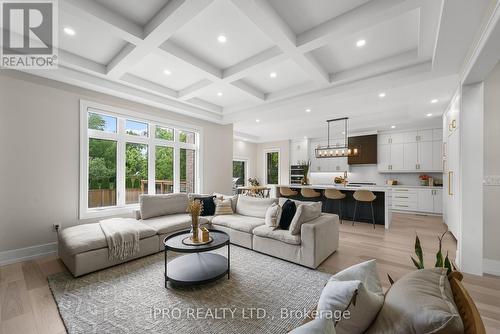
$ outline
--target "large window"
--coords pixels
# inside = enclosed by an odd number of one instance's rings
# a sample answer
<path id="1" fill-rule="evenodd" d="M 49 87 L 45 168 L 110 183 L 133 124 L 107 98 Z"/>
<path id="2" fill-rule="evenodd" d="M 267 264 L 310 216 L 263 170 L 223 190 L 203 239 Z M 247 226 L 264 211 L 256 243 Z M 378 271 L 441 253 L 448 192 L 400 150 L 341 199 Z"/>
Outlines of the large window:
<path id="1" fill-rule="evenodd" d="M 82 101 L 81 106 L 82 129 L 81 138 L 81 190 L 80 217 L 87 218 L 115 214 L 129 211 L 131 206 L 137 206 L 140 194 L 164 194 L 176 192 L 199 192 L 199 172 L 198 159 L 200 135 L 197 130 L 183 127 L 158 120 L 142 119 L 140 114 L 97 105 Z"/>

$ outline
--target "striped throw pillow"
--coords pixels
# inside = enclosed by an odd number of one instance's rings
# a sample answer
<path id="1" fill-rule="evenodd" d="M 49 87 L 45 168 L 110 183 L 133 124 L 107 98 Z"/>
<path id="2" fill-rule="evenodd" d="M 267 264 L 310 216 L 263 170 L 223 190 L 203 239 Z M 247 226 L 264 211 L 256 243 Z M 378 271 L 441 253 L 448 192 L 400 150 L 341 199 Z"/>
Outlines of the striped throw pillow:
<path id="1" fill-rule="evenodd" d="M 216 208 L 215 209 L 215 216 L 220 215 L 229 215 L 233 214 L 232 203 L 231 199 L 215 199 Z"/>

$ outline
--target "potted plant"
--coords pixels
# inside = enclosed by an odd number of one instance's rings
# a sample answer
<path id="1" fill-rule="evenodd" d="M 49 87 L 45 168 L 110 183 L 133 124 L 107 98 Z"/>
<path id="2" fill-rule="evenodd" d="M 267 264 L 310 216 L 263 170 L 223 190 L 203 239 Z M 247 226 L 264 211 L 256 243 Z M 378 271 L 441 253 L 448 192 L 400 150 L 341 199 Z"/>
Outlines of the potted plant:
<path id="1" fill-rule="evenodd" d="M 299 165 L 302 169 L 303 175 L 301 182 L 302 185 L 308 185 L 309 183 L 308 175 L 311 163 L 309 159 L 308 161 L 301 161 L 299 164 Z"/>
<path id="2" fill-rule="evenodd" d="M 421 186 L 428 186 L 429 184 L 429 182 L 430 176 L 424 174 L 419 176 Z"/>

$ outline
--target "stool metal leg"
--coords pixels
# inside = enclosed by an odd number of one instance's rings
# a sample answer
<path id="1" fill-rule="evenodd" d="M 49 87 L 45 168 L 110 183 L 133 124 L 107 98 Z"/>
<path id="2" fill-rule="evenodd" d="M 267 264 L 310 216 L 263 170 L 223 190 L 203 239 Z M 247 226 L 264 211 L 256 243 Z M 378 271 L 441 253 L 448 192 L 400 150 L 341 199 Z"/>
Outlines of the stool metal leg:
<path id="1" fill-rule="evenodd" d="M 355 204 L 355 205 L 353 217 L 352 226 L 354 226 L 355 218 L 357 207 L 358 202 L 356 199 Z"/>
<path id="2" fill-rule="evenodd" d="M 374 215 L 373 202 L 370 202 L 371 206 L 372 219 L 373 223 L 373 227 L 375 230 L 375 220 Z"/>

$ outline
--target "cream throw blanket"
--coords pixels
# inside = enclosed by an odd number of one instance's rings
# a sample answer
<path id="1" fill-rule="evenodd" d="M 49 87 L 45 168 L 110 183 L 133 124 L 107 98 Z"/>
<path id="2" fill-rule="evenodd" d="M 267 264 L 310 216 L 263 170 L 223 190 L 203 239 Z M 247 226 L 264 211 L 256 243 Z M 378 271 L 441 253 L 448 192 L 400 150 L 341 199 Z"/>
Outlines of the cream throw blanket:
<path id="1" fill-rule="evenodd" d="M 133 219 L 121 218 L 114 218 L 99 222 L 106 239 L 108 247 L 108 258 L 110 261 L 117 260 L 122 260 L 136 255 L 139 251 L 139 231 L 137 228 L 137 221 Z"/>

